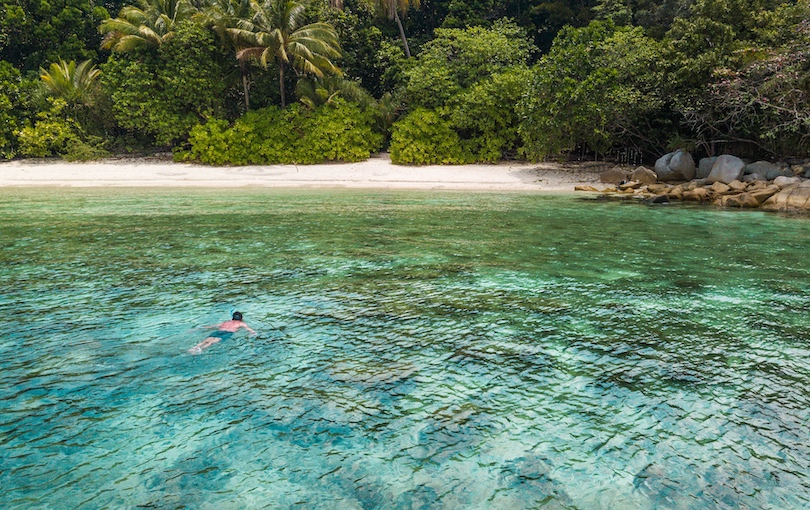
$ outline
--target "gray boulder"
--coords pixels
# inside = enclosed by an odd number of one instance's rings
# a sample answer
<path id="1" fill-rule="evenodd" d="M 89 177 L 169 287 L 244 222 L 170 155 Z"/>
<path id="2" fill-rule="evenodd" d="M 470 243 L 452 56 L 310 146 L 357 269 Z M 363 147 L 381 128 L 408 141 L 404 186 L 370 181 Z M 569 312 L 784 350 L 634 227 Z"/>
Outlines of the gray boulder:
<path id="1" fill-rule="evenodd" d="M 784 171 L 780 168 L 777 167 L 769 170 L 764 174 L 767 180 L 773 180 L 777 178 L 777 177 L 781 177 L 784 176 Z"/>
<path id="2" fill-rule="evenodd" d="M 731 155 L 722 155 L 717 158 L 707 179 L 708 183 L 721 182 L 727 184 L 735 180 L 741 180 L 745 168 L 745 164 L 741 159 Z"/>
<path id="3" fill-rule="evenodd" d="M 763 176 L 757 173 L 752 173 L 754 174 L 749 174 L 744 176 L 742 180 L 744 182 L 748 183 L 756 181 L 766 181 L 767 179 Z"/>
<path id="4" fill-rule="evenodd" d="M 661 157 L 657 160 L 654 166 L 654 170 L 659 180 L 663 180 L 671 174 L 671 171 L 669 167 L 670 162 L 674 153 L 668 153 Z"/>
<path id="5" fill-rule="evenodd" d="M 771 171 L 776 171 L 781 173 L 780 167 L 772 163 L 765 161 L 759 161 L 746 165 L 745 170 L 745 175 L 756 173 L 765 176 Z"/>
<path id="6" fill-rule="evenodd" d="M 634 170 L 630 176 L 630 179 L 634 181 L 638 181 L 639 183 L 648 185 L 650 184 L 654 184 L 657 182 L 657 178 L 656 174 L 652 171 L 642 166 L 639 166 Z"/>
<path id="7" fill-rule="evenodd" d="M 682 149 L 678 149 L 677 151 L 664 155 L 656 161 L 655 168 L 655 173 L 658 179 L 662 181 L 688 181 L 694 179 L 696 174 L 696 169 L 694 161 L 690 153 Z"/>
<path id="8" fill-rule="evenodd" d="M 781 188 L 784 188 L 793 184 L 797 184 L 801 182 L 801 178 L 795 177 L 779 176 L 773 180 L 773 183 Z"/>
<path id="9" fill-rule="evenodd" d="M 713 166 L 717 159 L 717 157 L 708 157 L 706 158 L 701 158 L 699 161 L 698 168 L 696 174 L 696 178 L 701 179 L 707 178 Z"/>

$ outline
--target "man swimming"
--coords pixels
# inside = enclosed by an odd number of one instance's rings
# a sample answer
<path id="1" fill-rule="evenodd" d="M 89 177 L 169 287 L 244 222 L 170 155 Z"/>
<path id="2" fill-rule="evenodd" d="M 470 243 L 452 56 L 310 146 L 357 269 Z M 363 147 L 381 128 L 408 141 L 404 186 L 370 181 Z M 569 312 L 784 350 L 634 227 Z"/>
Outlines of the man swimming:
<path id="1" fill-rule="evenodd" d="M 188 350 L 188 354 L 199 354 L 205 349 L 221 341 L 229 338 L 241 328 L 244 328 L 254 335 L 257 332 L 250 328 L 246 323 L 242 321 L 243 315 L 238 311 L 233 313 L 232 319 L 217 325 L 205 326 L 208 329 L 217 329 L 217 331 L 211 334 L 201 342 Z"/>

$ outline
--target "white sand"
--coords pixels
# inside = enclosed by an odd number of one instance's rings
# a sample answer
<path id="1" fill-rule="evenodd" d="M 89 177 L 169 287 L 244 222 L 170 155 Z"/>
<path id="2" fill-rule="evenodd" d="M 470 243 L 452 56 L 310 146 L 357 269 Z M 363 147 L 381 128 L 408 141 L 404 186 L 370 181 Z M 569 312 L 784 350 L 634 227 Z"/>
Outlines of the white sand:
<path id="1" fill-rule="evenodd" d="M 0 163 L 0 187 L 64 186 L 71 187 L 324 187 L 523 191 L 573 191 L 575 185 L 596 185 L 603 166 L 563 165 L 550 163 L 534 164 L 519 162 L 503 163 L 495 165 L 422 166 L 416 167 L 393 165 L 387 155 L 380 155 L 359 163 L 304 165 L 273 165 L 230 167 L 216 167 L 179 163 L 157 158 L 126 158 L 87 163 L 27 160 Z"/>

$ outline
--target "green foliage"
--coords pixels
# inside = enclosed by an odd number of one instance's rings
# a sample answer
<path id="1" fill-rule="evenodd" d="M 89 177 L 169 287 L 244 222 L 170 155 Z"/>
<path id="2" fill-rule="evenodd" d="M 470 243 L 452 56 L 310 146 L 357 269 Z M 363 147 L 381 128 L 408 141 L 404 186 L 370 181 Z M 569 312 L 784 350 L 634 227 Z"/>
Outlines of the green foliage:
<path id="1" fill-rule="evenodd" d="M 520 132 L 525 142 L 524 154 L 532 160 L 572 150 L 579 144 L 584 144 L 596 153 L 603 153 L 614 145 L 640 146 L 654 152 L 658 147 L 649 148 L 649 125 L 645 124 L 655 117 L 662 103 L 656 92 L 661 79 L 655 68 L 660 56 L 657 43 L 644 36 L 641 29 L 625 27 L 617 28 L 610 22 L 595 21 L 580 29 L 567 28 L 561 32 L 550 53 L 543 58 L 535 69 L 533 81 L 520 106 L 521 120 Z"/>
<path id="2" fill-rule="evenodd" d="M 475 161 L 475 156 L 467 150 L 462 147 L 461 140 L 449 121 L 443 118 L 439 112 L 422 108 L 418 108 L 394 125 L 391 138 L 390 149 L 391 161 L 396 164 L 412 164 L 416 165 L 433 164 L 463 164 Z"/>
<path id="3" fill-rule="evenodd" d="M 428 108 L 435 108 L 446 104 L 451 97 L 487 77 L 505 70 L 513 66 L 526 64 L 532 49 L 522 30 L 513 23 L 505 20 L 499 20 L 493 24 L 492 28 L 474 27 L 466 29 L 436 29 L 436 39 L 426 44 L 415 65 L 405 72 L 408 80 L 406 90 L 409 101 L 412 105 Z"/>
<path id="4" fill-rule="evenodd" d="M 40 68 L 40 78 L 49 95 L 63 99 L 69 106 L 92 106 L 95 102 L 99 81 L 100 71 L 94 66 L 90 60 L 86 60 L 77 65 L 75 61 L 66 62 L 62 59 L 57 63 L 52 63 L 48 71 Z"/>
<path id="5" fill-rule="evenodd" d="M 329 161 L 360 161 L 368 158 L 372 152 L 378 150 L 382 141 L 382 136 L 372 130 L 371 114 L 340 98 L 335 98 L 330 104 L 310 111 L 295 104 L 284 110 L 272 107 L 247 113 L 229 127 L 227 121 L 215 119 L 192 129 L 189 140 L 191 148 L 186 157 L 208 164 L 219 165 L 276 164 L 311 164 Z"/>
<path id="6" fill-rule="evenodd" d="M 100 38 L 96 28 L 99 22 L 109 17 L 107 11 L 97 3 L 91 0 L 60 0 L 38 1 L 16 0 L 0 0 L 0 60 L 6 60 L 22 71 L 34 71 L 60 59 L 71 60 L 95 59 L 97 55 L 96 50 L 99 46 Z"/>
<path id="7" fill-rule="evenodd" d="M 449 117 L 452 127 L 459 133 L 465 148 L 475 156 L 475 161 L 486 162 L 495 162 L 503 158 L 506 153 L 513 154 L 521 144 L 518 129 L 519 120 L 516 107 L 528 85 L 531 73 L 527 68 L 518 66 L 480 81 L 471 87 L 451 99 Z"/>
<path id="8" fill-rule="evenodd" d="M 375 101 L 357 82 L 351 81 L 335 76 L 321 78 L 304 78 L 299 81 L 296 88 L 296 93 L 303 105 L 312 110 L 324 105 L 333 103 L 336 98 L 340 97 L 357 104 L 362 108 L 367 108 Z"/>
<path id="9" fill-rule="evenodd" d="M 0 158 L 9 159 L 15 157 L 17 145 L 17 131 L 22 122 L 20 114 L 20 99 L 22 84 L 20 72 L 9 63 L 0 61 Z"/>
<path id="10" fill-rule="evenodd" d="M 117 18 L 105 20 L 99 27 L 100 33 L 105 34 L 101 45 L 102 49 L 108 49 L 118 52 L 128 52 L 140 49 L 158 48 L 173 37 L 178 23 L 190 19 L 195 10 L 187 0 L 137 0 L 138 6 L 128 5 L 122 8 Z"/>
<path id="11" fill-rule="evenodd" d="M 337 34 L 333 26 L 325 22 L 306 23 L 306 9 L 310 0 L 265 0 L 251 2 L 251 13 L 249 19 L 238 19 L 237 28 L 231 28 L 227 30 L 240 50 L 235 54 L 238 60 L 245 62 L 257 61 L 266 69 L 270 63 L 274 63 L 279 72 L 280 95 L 282 108 L 286 107 L 285 81 L 284 77 L 287 67 L 291 67 L 299 73 L 322 77 L 328 74 L 342 74 L 333 61 L 340 56 L 340 47 Z"/>
<path id="12" fill-rule="evenodd" d="M 212 33 L 193 23 L 185 22 L 178 25 L 175 36 L 159 48 L 156 53 L 144 53 L 135 58 L 127 56 L 112 56 L 103 67 L 102 81 L 111 98 L 113 112 L 118 123 L 122 128 L 150 135 L 159 146 L 168 146 L 185 141 L 191 128 L 197 125 L 203 119 L 213 116 L 222 116 L 224 109 L 223 100 L 226 82 L 223 78 L 229 68 L 219 59 L 218 47 Z"/>
<path id="13" fill-rule="evenodd" d="M 529 58 L 531 48 L 521 30 L 511 22 L 499 19 L 490 28 L 444 29 L 437 30 L 437 38 L 427 44 L 414 65 L 405 71 L 408 78 L 406 96 L 417 109 L 405 118 L 394 124 L 390 148 L 392 160 L 408 164 L 480 162 L 492 162 L 502 159 L 505 154 L 513 154 L 520 145 L 516 107 L 526 88 L 528 81 L 528 70 L 524 64 Z"/>
<path id="14" fill-rule="evenodd" d="M 32 157 L 44 157 L 59 155 L 68 161 L 98 159 L 109 154 L 103 147 L 104 140 L 96 136 L 89 136 L 84 133 L 78 122 L 67 114 L 67 103 L 62 99 L 49 99 L 50 109 L 39 114 L 38 119 L 33 125 L 24 127 L 19 133 L 20 153 L 25 156 Z"/>
<path id="15" fill-rule="evenodd" d="M 770 25 L 763 28 L 761 33 L 768 42 L 783 41 L 780 47 L 751 47 L 745 53 L 744 64 L 737 67 L 716 69 L 706 92 L 695 101 L 683 106 L 681 110 L 697 144 L 703 146 L 709 153 L 732 150 L 743 156 L 775 158 L 810 155 L 810 21 L 810 2 L 793 6 L 785 6 L 774 12 L 782 15 L 768 16 Z"/>
<path id="16" fill-rule="evenodd" d="M 353 1 L 353 5 L 346 4 L 342 10 L 335 9 L 328 11 L 328 22 L 334 26 L 339 37 L 343 55 L 335 62 L 347 77 L 359 80 L 361 85 L 373 95 L 378 98 L 390 87 L 385 84 L 383 76 L 388 68 L 388 63 L 380 51 L 384 43 L 390 45 L 380 29 L 373 24 L 374 17 L 370 9 Z"/>
<path id="17" fill-rule="evenodd" d="M 501 4 L 504 2 L 496 2 L 493 0 L 450 0 L 448 6 L 448 13 L 442 23 L 442 28 L 465 28 L 471 26 L 488 26 L 491 20 L 489 17 L 496 8 L 496 3 Z"/>

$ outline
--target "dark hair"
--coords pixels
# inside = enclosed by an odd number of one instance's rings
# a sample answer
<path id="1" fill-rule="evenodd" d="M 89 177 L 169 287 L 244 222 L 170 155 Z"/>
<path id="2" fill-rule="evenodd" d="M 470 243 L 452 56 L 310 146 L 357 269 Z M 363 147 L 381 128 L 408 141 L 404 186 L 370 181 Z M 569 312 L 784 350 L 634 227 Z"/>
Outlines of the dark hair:
<path id="1" fill-rule="evenodd" d="M 242 313 L 237 311 L 233 313 L 232 320 L 234 320 L 241 321 L 243 316 L 242 317 Z"/>

